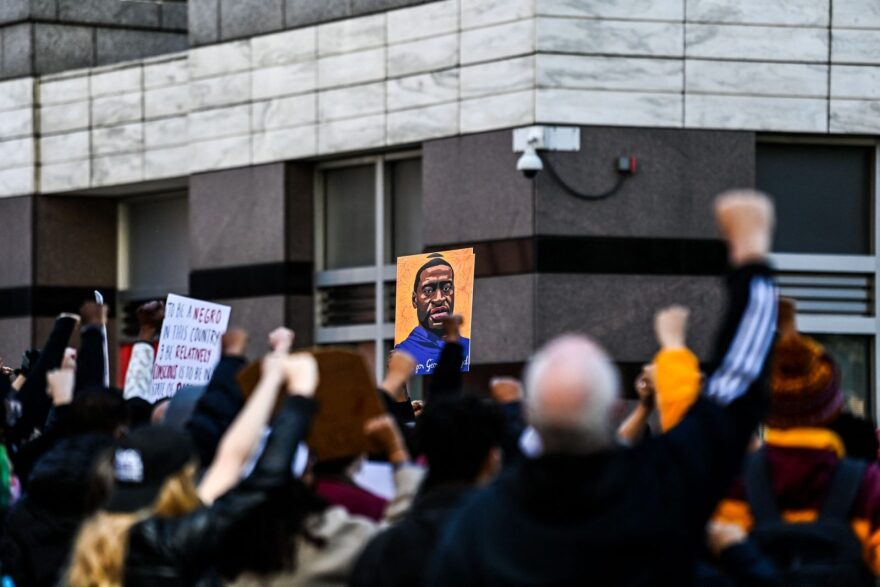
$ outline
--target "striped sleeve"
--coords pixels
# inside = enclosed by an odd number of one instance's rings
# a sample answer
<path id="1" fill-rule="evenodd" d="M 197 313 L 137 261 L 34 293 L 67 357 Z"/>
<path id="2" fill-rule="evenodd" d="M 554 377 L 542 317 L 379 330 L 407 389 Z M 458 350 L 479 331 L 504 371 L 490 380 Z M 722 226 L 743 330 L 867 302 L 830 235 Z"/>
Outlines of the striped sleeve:
<path id="1" fill-rule="evenodd" d="M 777 317 L 777 290 L 772 279 L 762 274 L 752 277 L 749 288 L 749 299 L 731 343 L 718 368 L 712 375 L 706 387 L 705 395 L 724 405 L 728 404 L 745 394 L 753 382 L 759 377 L 770 349 L 775 333 Z"/>

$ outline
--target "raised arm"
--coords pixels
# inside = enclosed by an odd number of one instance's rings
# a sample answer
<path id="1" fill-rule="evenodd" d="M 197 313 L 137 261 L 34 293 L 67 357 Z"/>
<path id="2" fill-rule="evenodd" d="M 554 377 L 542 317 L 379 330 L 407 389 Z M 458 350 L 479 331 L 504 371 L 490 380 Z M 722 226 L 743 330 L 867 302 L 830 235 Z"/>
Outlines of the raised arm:
<path id="1" fill-rule="evenodd" d="M 261 378 L 253 393 L 222 438 L 215 457 L 198 488 L 200 498 L 205 504 L 209 504 L 232 487 L 241 477 L 244 464 L 256 447 L 264 429 L 268 425 L 280 388 L 284 385 L 286 360 L 294 339 L 294 332 L 285 328 L 278 328 L 269 335 L 269 341 L 273 351 L 263 360 Z"/>
<path id="2" fill-rule="evenodd" d="M 284 368 L 288 396 L 275 420 L 264 450 L 251 474 L 226 493 L 215 500 L 213 504 L 181 519 L 170 520 L 165 527 L 161 519 L 148 520 L 173 535 L 168 539 L 179 561 L 190 568 L 205 568 L 210 565 L 225 534 L 264 503 L 272 493 L 286 484 L 291 477 L 291 463 L 298 444 L 306 437 L 316 406 L 312 399 L 318 382 L 318 366 L 313 356 L 306 354 L 295 354 L 286 359 L 287 364 Z"/>
<path id="3" fill-rule="evenodd" d="M 661 430 L 665 432 L 678 424 L 699 396 L 701 385 L 701 377 L 699 361 L 695 354 L 686 347 L 682 346 L 677 348 L 664 348 L 654 357 L 656 397 L 657 408 L 660 419 Z"/>
<path id="4" fill-rule="evenodd" d="M 11 452 L 10 456 L 16 473 L 22 485 L 22 489 L 26 490 L 29 483 L 30 474 L 36 462 L 66 436 L 72 433 L 71 427 L 70 414 L 74 388 L 75 372 L 72 366 L 52 370 L 46 375 L 47 381 L 46 395 L 50 398 L 52 406 L 38 436 L 21 444 L 15 452 Z"/>
<path id="5" fill-rule="evenodd" d="M 52 403 L 46 392 L 47 386 L 46 376 L 49 371 L 60 367 L 70 337 L 80 320 L 79 315 L 64 313 L 57 318 L 48 339 L 39 356 L 18 393 L 17 398 L 21 405 L 22 411 L 21 417 L 14 426 L 7 440 L 14 442 L 29 437 L 35 429 L 44 425 Z"/>
<path id="6" fill-rule="evenodd" d="M 462 379 L 461 366 L 464 359 L 464 349 L 460 342 L 460 330 L 463 324 L 463 318 L 457 314 L 443 319 L 444 331 L 444 344 L 437 366 L 433 372 L 428 400 L 438 398 L 444 395 L 456 395 L 462 392 Z"/>
<path id="7" fill-rule="evenodd" d="M 88 301 L 82 307 L 80 311 L 83 318 L 80 336 L 80 347 L 77 357 L 77 372 L 75 393 L 91 387 L 103 387 L 105 366 L 102 326 L 107 322 L 107 306 Z"/>
<path id="8" fill-rule="evenodd" d="M 245 366 L 246 361 L 243 355 L 247 340 L 247 333 L 240 329 L 231 329 L 223 336 L 222 343 L 223 353 L 206 388 L 184 426 L 196 445 L 202 465 L 206 467 L 212 463 L 221 439 L 244 405 L 244 397 L 235 376 Z"/>
<path id="9" fill-rule="evenodd" d="M 676 498 L 687 504 L 691 522 L 702 527 L 715 504 L 738 471 L 750 437 L 763 416 L 767 404 L 766 381 L 766 363 L 776 330 L 777 292 L 766 258 L 772 233 L 773 211 L 769 198 L 754 192 L 735 192 L 718 197 L 716 212 L 721 230 L 729 243 L 731 262 L 735 269 L 728 279 L 728 306 L 718 341 L 716 365 L 704 387 L 702 394 L 681 422 L 654 444 L 659 450 L 655 460 L 658 467 L 671 467 L 679 476 L 680 486 L 667 483 L 665 487 L 684 490 L 687 495 L 677 494 Z M 664 345 L 664 350 L 669 350 L 679 345 Z"/>
<path id="10" fill-rule="evenodd" d="M 413 406 L 406 392 L 406 383 L 415 371 L 416 365 L 415 359 L 404 351 L 395 351 L 390 355 L 386 375 L 379 387 L 380 395 L 387 412 L 393 416 L 406 441 L 407 445 L 411 451 L 415 448 L 415 437 L 414 433 L 415 413 Z"/>

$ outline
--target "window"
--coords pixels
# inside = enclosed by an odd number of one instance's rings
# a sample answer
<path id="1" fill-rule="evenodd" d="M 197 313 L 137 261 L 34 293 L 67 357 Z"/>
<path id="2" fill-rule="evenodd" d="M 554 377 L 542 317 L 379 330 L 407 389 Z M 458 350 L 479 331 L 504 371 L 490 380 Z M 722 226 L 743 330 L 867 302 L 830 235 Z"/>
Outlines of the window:
<path id="1" fill-rule="evenodd" d="M 120 204 L 119 257 L 119 288 L 130 298 L 164 297 L 169 291 L 185 294 L 188 290 L 189 263 L 188 248 L 188 208 L 185 194 L 175 194 L 169 196 L 130 200 Z"/>
<path id="2" fill-rule="evenodd" d="M 878 236 L 876 201 L 880 155 L 878 141 L 854 137 L 813 139 L 796 136 L 763 136 L 756 147 L 756 186 L 773 196 L 776 204 L 777 222 L 773 259 L 782 295 L 796 299 L 799 328 L 822 343 L 838 362 L 841 370 L 841 382 L 850 412 L 875 418 L 880 416 L 880 407 L 874 395 L 878 387 L 878 323 L 876 287 L 880 264 L 876 251 Z"/>
<path id="3" fill-rule="evenodd" d="M 873 246 L 871 214 L 875 148 L 871 146 L 847 145 L 824 145 L 770 142 L 757 144 L 756 179 L 757 187 L 775 198 L 778 223 L 773 251 L 784 253 L 796 253 L 866 255 L 871 254 Z"/>
<path id="4" fill-rule="evenodd" d="M 133 339 L 137 336 L 138 328 L 135 311 L 140 304 L 151 299 L 164 299 L 169 292 L 184 294 L 188 293 L 189 261 L 188 205 L 185 193 L 177 193 L 164 196 L 130 199 L 119 203 L 118 248 L 118 305 L 122 311 L 121 330 L 122 339 Z"/>
<path id="5" fill-rule="evenodd" d="M 421 253 L 423 248 L 423 232 L 421 168 L 421 161 L 417 159 L 407 159 L 393 162 L 388 165 L 391 180 L 389 188 L 391 212 L 388 216 L 393 222 L 393 227 L 390 233 L 392 240 L 392 246 L 388 248 L 388 262 L 395 263 L 397 257 L 402 256 Z"/>
<path id="6" fill-rule="evenodd" d="M 328 163 L 318 168 L 316 202 L 318 234 L 317 245 L 317 343 L 322 344 L 345 345 L 371 354 L 377 380 L 382 376 L 393 333 L 395 264 L 396 257 L 423 251 L 421 161 L 417 153 L 410 152 Z"/>
<path id="7" fill-rule="evenodd" d="M 325 220 L 324 267 L 330 269 L 370 266 L 375 264 L 375 217 L 376 203 L 374 195 L 375 191 L 375 167 L 370 164 L 324 171 L 324 187 Z"/>

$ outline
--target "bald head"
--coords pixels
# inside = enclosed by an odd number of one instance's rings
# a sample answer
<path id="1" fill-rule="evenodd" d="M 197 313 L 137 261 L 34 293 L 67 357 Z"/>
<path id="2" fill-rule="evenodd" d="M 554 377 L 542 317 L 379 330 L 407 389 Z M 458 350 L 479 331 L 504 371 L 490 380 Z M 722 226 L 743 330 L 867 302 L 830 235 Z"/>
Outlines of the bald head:
<path id="1" fill-rule="evenodd" d="M 610 414 L 619 392 L 619 377 L 615 366 L 602 348 L 584 336 L 567 335 L 551 341 L 535 354 L 528 364 L 526 375 L 526 391 L 529 421 L 541 437 L 545 452 L 591 452 L 612 445 L 613 437 Z"/>

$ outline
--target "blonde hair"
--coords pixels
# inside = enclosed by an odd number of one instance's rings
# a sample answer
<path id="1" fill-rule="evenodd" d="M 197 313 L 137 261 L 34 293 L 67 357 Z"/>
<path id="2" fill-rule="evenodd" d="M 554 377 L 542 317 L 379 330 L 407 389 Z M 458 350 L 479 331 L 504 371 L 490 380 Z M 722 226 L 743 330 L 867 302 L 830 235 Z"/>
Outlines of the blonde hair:
<path id="1" fill-rule="evenodd" d="M 115 513 L 100 511 L 85 522 L 80 530 L 73 549 L 67 583 L 72 587 L 121 587 L 124 582 L 124 567 L 131 528 L 138 523 L 152 517 L 175 517 L 187 514 L 197 508 L 200 504 L 194 481 L 195 465 L 188 465 L 165 481 L 152 508 L 133 513 Z"/>

